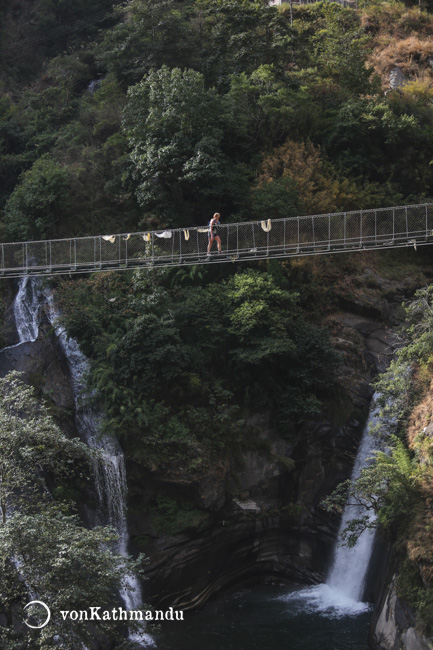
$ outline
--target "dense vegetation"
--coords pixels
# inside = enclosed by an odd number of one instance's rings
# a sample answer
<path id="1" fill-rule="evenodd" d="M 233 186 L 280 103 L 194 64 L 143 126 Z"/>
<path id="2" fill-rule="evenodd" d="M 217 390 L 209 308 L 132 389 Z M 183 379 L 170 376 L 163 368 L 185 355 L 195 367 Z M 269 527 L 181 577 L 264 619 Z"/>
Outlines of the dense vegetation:
<path id="1" fill-rule="evenodd" d="M 269 217 L 420 201 L 432 194 L 433 173 L 428 152 L 432 145 L 432 79 L 427 35 L 432 24 L 429 14 L 397 4 L 378 4 L 356 12 L 328 2 L 295 9 L 293 24 L 287 6 L 281 10 L 256 0 L 131 0 L 113 10 L 107 0 L 92 3 L 92 12 L 82 3 L 8 1 L 3 3 L 0 35 L 0 168 L 1 172 L 0 213 L 3 237 L 12 239 L 91 234 L 147 227 L 204 224 L 217 208 L 225 219 L 247 219 L 265 214 Z M 382 87 L 394 59 L 408 75 L 404 89 L 384 95 Z"/>
<path id="2" fill-rule="evenodd" d="M 2 618 L 0 629 L 0 644 L 6 650 L 61 647 L 71 648 L 97 647 L 100 640 L 108 638 L 118 643 L 122 640 L 122 629 L 110 621 L 96 621 L 91 628 L 84 622 L 63 621 L 61 610 L 87 609 L 90 603 L 97 603 L 104 610 L 112 606 L 120 586 L 126 587 L 126 577 L 135 565 L 109 550 L 117 537 L 111 529 L 98 527 L 88 531 L 78 518 L 75 500 L 79 499 L 92 472 L 92 456 L 97 454 L 77 439 L 69 440 L 54 423 L 47 410 L 36 401 L 32 390 L 21 382 L 16 372 L 0 380 L 0 566 L 1 570 L 0 603 Z M 29 594 L 47 604 L 52 611 L 51 625 L 35 631 L 22 625 L 22 608 L 17 605 L 29 602 Z M 45 620 L 38 606 L 33 606 L 31 625 L 37 625 Z"/>
<path id="3" fill-rule="evenodd" d="M 397 590 L 418 612 L 420 626 L 430 635 L 433 631 L 433 596 L 431 585 L 433 574 L 432 534 L 433 464 L 432 442 L 433 432 L 433 391 L 432 372 L 433 350 L 433 284 L 418 291 L 414 299 L 406 308 L 406 323 L 403 329 L 405 343 L 385 373 L 374 382 L 379 395 L 378 402 L 381 408 L 379 422 L 370 433 L 382 439 L 388 451 L 377 452 L 374 462 L 361 472 L 361 476 L 352 484 L 348 481 L 340 485 L 331 497 L 325 501 L 329 508 L 339 510 L 347 499 L 365 506 L 365 514 L 350 522 L 343 535 L 351 546 L 365 528 L 381 528 L 393 545 L 399 571 Z M 372 510 L 377 516 L 376 521 L 369 516 Z"/>
<path id="4" fill-rule="evenodd" d="M 3 0 L 0 9 L 0 235 L 2 241 L 134 231 L 141 229 L 205 224 L 217 209 L 225 221 L 271 218 L 424 201 L 433 195 L 433 81 L 430 13 L 398 3 L 364 3 L 357 11 L 326 2 L 293 9 L 270 7 L 260 0 L 129 0 L 114 8 L 109 0 L 46 0 Z M 105 410 L 107 427 L 121 438 L 137 476 L 152 465 L 189 474 L 205 470 L 241 448 L 260 443 L 249 420 L 255 411 L 272 410 L 273 424 L 287 438 L 299 421 L 319 416 L 329 395 L 338 361 L 311 301 L 319 298 L 308 274 L 295 280 L 288 265 L 272 264 L 235 270 L 229 267 L 105 275 L 60 284 L 58 288 L 68 328 L 92 361 L 91 381 Z M 390 457 L 380 456 L 360 490 L 375 497 L 381 523 L 400 541 L 407 571 L 402 573 L 401 589 L 415 603 L 427 626 L 431 624 L 431 555 L 429 510 L 430 458 L 428 437 L 419 434 L 408 451 L 400 439 Z M 66 506 L 41 503 L 3 520 L 4 535 L 0 551 L 8 592 L 0 595 L 5 612 L 21 588 L 9 559 L 21 530 L 34 531 L 29 518 L 44 518 L 43 533 L 93 552 L 104 570 L 106 594 L 111 594 L 119 575 L 99 548 L 108 531 L 85 533 Z M 422 389 L 431 370 L 430 295 L 428 309 L 380 388 L 396 392 L 402 423 L 414 404 L 405 387 Z M 56 546 L 33 562 L 42 571 L 31 576 L 42 596 L 46 585 L 43 571 L 58 555 Z M 69 465 L 57 464 L 57 447 L 43 468 L 55 488 L 63 470 L 70 484 Z M 159 513 L 171 521 L 168 530 L 176 532 L 178 513 L 173 499 L 159 495 Z M 390 69 L 397 64 L 406 76 L 405 87 L 387 93 Z M 47 548 L 46 539 L 23 536 L 23 554 Z M 29 448 L 27 473 L 40 459 L 33 443 Z M 27 436 L 30 425 L 23 420 L 17 429 Z M 45 485 L 25 483 L 37 495 Z M 182 518 L 196 516 L 186 503 Z M 68 452 L 86 453 L 75 443 Z M 51 587 L 59 579 L 53 568 Z"/>
<path id="5" fill-rule="evenodd" d="M 210 462 L 222 459 L 228 451 L 254 443 L 254 432 L 245 422 L 249 414 L 259 411 L 271 411 L 273 424 L 287 437 L 296 422 L 319 415 L 322 407 L 320 400 L 332 394 L 334 373 L 339 360 L 323 329 L 306 321 L 302 314 L 299 296 L 290 286 L 283 273 L 260 272 L 250 268 L 235 274 L 220 272 L 220 276 L 193 268 L 189 270 L 101 274 L 89 279 L 63 284 L 59 289 L 69 334 L 78 338 L 85 353 L 93 360 L 91 380 L 104 404 L 107 429 L 124 440 L 129 458 L 146 467 L 156 464 L 168 468 L 182 466 L 183 470 L 206 469 Z"/>

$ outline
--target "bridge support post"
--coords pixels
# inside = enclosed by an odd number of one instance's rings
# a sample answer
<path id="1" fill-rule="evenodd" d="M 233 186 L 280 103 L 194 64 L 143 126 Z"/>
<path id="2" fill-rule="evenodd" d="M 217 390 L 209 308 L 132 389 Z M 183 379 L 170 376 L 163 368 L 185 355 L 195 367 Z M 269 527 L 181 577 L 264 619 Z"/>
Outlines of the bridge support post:
<path id="1" fill-rule="evenodd" d="M 361 209 L 360 214 L 360 238 L 359 247 L 361 248 L 363 244 L 363 214 Z"/>

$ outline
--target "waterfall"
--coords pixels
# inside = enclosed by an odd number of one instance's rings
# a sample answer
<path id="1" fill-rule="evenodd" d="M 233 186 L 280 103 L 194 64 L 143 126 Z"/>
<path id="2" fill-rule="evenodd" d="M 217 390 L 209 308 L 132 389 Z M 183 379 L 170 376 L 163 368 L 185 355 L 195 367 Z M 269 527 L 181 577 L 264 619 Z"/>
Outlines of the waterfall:
<path id="1" fill-rule="evenodd" d="M 370 604 L 362 602 L 366 576 L 373 549 L 375 531 L 370 529 L 364 530 L 352 548 L 341 544 L 341 535 L 350 520 L 366 514 L 362 506 L 346 504 L 343 513 L 340 525 L 337 543 L 334 552 L 333 562 L 326 583 L 306 588 L 283 597 L 284 600 L 297 601 L 301 606 L 300 611 L 319 612 L 326 616 L 335 617 L 358 614 L 369 609 Z M 379 419 L 379 409 L 375 402 L 378 396 L 374 395 L 368 418 L 357 454 L 351 476 L 352 482 L 358 478 L 362 469 L 368 465 L 368 460 L 378 448 L 378 441 L 370 432 Z M 374 521 L 375 515 L 371 512 L 370 521 Z"/>
<path id="2" fill-rule="evenodd" d="M 74 339 L 68 338 L 65 328 L 60 323 L 60 313 L 55 304 L 51 289 L 41 289 L 40 281 L 25 277 L 20 280 L 17 294 L 14 301 L 13 308 L 19 340 L 18 344 L 35 341 L 38 337 L 40 318 L 40 307 L 44 301 L 48 319 L 54 329 L 68 363 L 72 382 L 75 405 L 77 430 L 91 448 L 100 450 L 101 454 L 94 467 L 95 485 L 100 506 L 97 513 L 98 525 L 110 524 L 118 534 L 118 552 L 125 557 L 128 553 L 128 544 L 129 538 L 126 515 L 126 501 L 127 487 L 123 452 L 116 438 L 98 434 L 103 415 L 97 412 L 90 404 L 85 391 L 85 381 L 89 366 L 88 361 Z M 122 589 L 120 595 L 127 610 L 136 610 L 142 607 L 142 595 L 138 578 L 128 575 L 126 579 L 126 588 Z M 129 639 L 144 647 L 154 644 L 152 637 L 142 631 L 129 634 Z"/>
<path id="3" fill-rule="evenodd" d="M 91 404 L 85 390 L 85 382 L 89 367 L 88 361 L 75 340 L 68 337 L 65 329 L 60 323 L 60 313 L 55 304 L 52 290 L 44 290 L 47 307 L 47 316 L 55 331 L 68 363 L 71 375 L 74 395 L 77 430 L 84 438 L 89 446 L 100 450 L 101 456 L 95 465 L 95 483 L 100 505 L 98 524 L 104 525 L 103 514 L 106 513 L 108 523 L 118 532 L 118 552 L 125 557 L 128 553 L 129 536 L 126 515 L 126 499 L 127 489 L 124 456 L 117 439 L 99 433 L 102 417 Z M 142 596 L 140 584 L 136 576 L 126 575 L 126 588 L 122 588 L 120 594 L 127 610 L 136 610 L 142 607 Z M 144 632 L 130 633 L 129 639 L 143 646 L 154 645 L 152 637 Z"/>
<path id="4" fill-rule="evenodd" d="M 334 554 L 333 564 L 327 580 L 327 585 L 344 596 L 355 601 L 360 601 L 363 595 L 365 579 L 373 549 L 375 530 L 367 529 L 362 532 L 354 547 L 349 547 L 345 545 L 337 545 Z M 374 436 L 369 433 L 370 429 L 378 422 L 379 410 L 375 404 L 376 396 L 375 394 L 370 413 L 357 454 L 350 481 L 355 481 L 360 475 L 362 469 L 367 466 L 368 460 L 379 446 Z M 338 538 L 340 539 L 343 531 L 350 520 L 365 515 L 365 510 L 362 506 L 353 504 L 346 504 L 341 520 Z M 371 510 L 369 514 L 370 522 L 376 518 L 374 514 Z"/>
<path id="5" fill-rule="evenodd" d="M 31 279 L 27 276 L 19 280 L 18 290 L 13 303 L 13 310 L 16 328 L 19 340 L 17 344 L 3 349 L 9 349 L 26 342 L 33 342 L 37 339 L 39 330 L 40 309 L 41 301 L 39 280 Z"/>

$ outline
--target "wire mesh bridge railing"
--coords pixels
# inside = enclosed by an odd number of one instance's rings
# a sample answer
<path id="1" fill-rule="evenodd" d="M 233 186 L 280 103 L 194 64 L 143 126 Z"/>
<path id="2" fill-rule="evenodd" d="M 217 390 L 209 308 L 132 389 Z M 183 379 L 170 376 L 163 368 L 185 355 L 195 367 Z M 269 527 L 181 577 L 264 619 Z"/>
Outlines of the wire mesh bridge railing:
<path id="1" fill-rule="evenodd" d="M 0 277 L 20 277 L 24 275 L 65 274 L 110 270 L 175 266 L 219 262 L 276 258 L 378 249 L 433 244 L 433 203 L 366 210 L 239 223 L 222 224 L 217 227 L 222 244 L 222 252 L 218 255 L 216 241 L 211 255 L 207 255 L 208 237 L 208 226 L 64 239 L 20 242 L 0 244 Z"/>

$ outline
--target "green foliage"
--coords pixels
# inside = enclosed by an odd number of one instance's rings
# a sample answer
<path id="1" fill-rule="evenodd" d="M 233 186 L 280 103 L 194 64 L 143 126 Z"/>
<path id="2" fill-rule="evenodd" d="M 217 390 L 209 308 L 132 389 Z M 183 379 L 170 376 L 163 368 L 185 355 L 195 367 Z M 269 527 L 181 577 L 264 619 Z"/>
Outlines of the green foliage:
<path id="1" fill-rule="evenodd" d="M 91 453 L 87 447 L 76 439 L 72 440 L 67 439 L 53 422 L 47 411 L 34 398 L 31 389 L 24 386 L 16 373 L 11 373 L 7 378 L 0 380 L 0 452 L 1 458 L 0 507 L 3 524 L 7 519 L 7 514 L 13 505 L 19 504 L 20 511 L 31 512 L 38 504 L 52 501 L 47 482 L 47 475 L 55 482 L 78 475 L 83 476 L 91 458 Z"/>
<path id="2" fill-rule="evenodd" d="M 59 641 L 72 650 L 77 650 L 85 644 L 89 647 L 95 647 L 95 642 L 103 643 L 107 638 L 120 645 L 122 637 L 118 622 L 96 621 L 90 626 L 84 621 L 63 620 L 60 611 L 87 610 L 92 602 L 101 607 L 100 614 L 105 610 L 112 609 L 115 596 L 120 584 L 126 586 L 126 580 L 134 566 L 107 549 L 116 539 L 115 535 L 107 529 L 99 528 L 88 530 L 76 518 L 47 510 L 29 515 L 14 513 L 2 527 L 0 542 L 0 566 L 2 574 L 2 588 L 0 594 L 0 607 L 8 614 L 9 626 L 0 628 L 0 637 L 3 649 L 11 650 L 16 646 L 43 650 L 57 646 Z M 20 601 L 24 604 L 29 600 L 28 591 L 29 587 L 51 608 L 52 616 L 49 625 L 37 632 L 22 628 L 18 631 L 13 607 Z M 38 618 L 39 608 L 33 613 Z"/>
<path id="3" fill-rule="evenodd" d="M 232 75 L 230 79 L 230 89 L 224 97 L 224 102 L 230 125 L 243 151 L 247 152 L 266 150 L 281 143 L 286 138 L 294 133 L 301 133 L 304 127 L 308 127 L 308 111 L 314 110 L 311 105 L 311 100 L 305 87 L 302 87 L 293 72 L 282 72 L 273 65 L 261 65 L 249 75 L 244 72 Z"/>
<path id="4" fill-rule="evenodd" d="M 359 18 L 353 10 L 344 8 L 335 3 L 329 2 L 321 2 L 314 6 L 308 18 L 313 24 L 315 29 L 310 42 L 314 49 L 313 59 L 315 64 L 319 66 L 327 78 L 335 79 L 340 85 L 344 91 L 353 96 L 366 94 L 371 90 L 370 79 L 373 69 L 367 67 L 366 62 L 367 51 L 365 46 L 368 39 L 359 23 Z"/>
<path id="5" fill-rule="evenodd" d="M 346 503 L 362 507 L 363 513 L 357 518 L 350 521 L 342 533 L 342 538 L 348 546 L 354 546 L 361 533 L 366 529 L 376 529 L 379 525 L 393 538 L 407 530 L 410 521 L 413 515 L 415 507 L 421 497 L 420 488 L 420 481 L 422 473 L 418 464 L 400 440 L 396 439 L 389 455 L 383 452 L 376 452 L 375 456 L 370 465 L 363 469 L 358 479 L 353 482 L 347 481 L 339 485 L 332 495 L 323 501 L 328 510 L 340 513 Z"/>
<path id="6" fill-rule="evenodd" d="M 291 178 L 287 176 L 283 176 L 277 179 L 264 183 L 255 189 L 253 195 L 253 204 L 254 216 L 258 220 L 269 215 L 276 219 L 295 216 L 301 212 L 299 208 L 300 203 L 295 181 Z"/>
<path id="7" fill-rule="evenodd" d="M 219 283 L 203 281 L 203 286 L 190 286 L 186 283 L 173 282 L 167 271 L 154 274 L 135 272 L 131 282 L 126 274 L 97 276 L 93 279 L 61 286 L 60 293 L 69 333 L 79 339 L 86 353 L 94 360 L 91 380 L 104 404 L 108 429 L 125 439 L 129 456 L 141 465 L 183 466 L 195 471 L 249 440 L 253 432 L 244 429 L 243 414 L 246 409 L 269 409 L 282 431 L 289 433 L 294 421 L 320 413 L 321 399 L 332 390 L 332 374 L 339 361 L 323 330 L 304 322 L 300 313 L 297 294 L 278 284 L 273 275 L 247 269 Z"/>
<path id="8" fill-rule="evenodd" d="M 273 64 L 283 68 L 291 57 L 293 41 L 293 32 L 290 25 L 289 16 L 258 0 L 197 0 L 200 20 L 199 44 L 202 54 L 202 69 L 208 82 L 220 86 L 226 85 L 228 75 L 245 71 L 249 74 L 263 64 Z"/>
<path id="9" fill-rule="evenodd" d="M 423 581 L 420 575 L 419 569 L 414 562 L 407 559 L 401 564 L 397 582 L 397 594 L 410 603 L 417 613 L 417 624 L 425 634 L 431 635 L 433 628 L 433 591 L 428 584 L 427 586 Z"/>
<path id="10" fill-rule="evenodd" d="M 15 0 L 4 6 L 0 40 L 6 60 L 0 68 L 0 235 L 6 238 L 75 236 L 174 225 L 202 224 L 217 210 L 230 220 L 364 208 L 425 200 L 433 191 L 433 168 L 430 164 L 433 116 L 428 80 L 413 81 L 402 91 L 384 96 L 367 63 L 371 41 L 370 24 L 395 20 L 397 30 L 428 30 L 429 17 L 397 9 L 369 10 L 366 22 L 360 13 L 327 1 L 294 8 L 293 27 L 288 8 L 269 7 L 266 2 L 246 0 L 129 0 L 113 10 L 107 0 L 98 0 L 91 13 L 81 0 L 72 6 L 50 0 L 38 0 L 14 11 Z M 320 165 L 296 171 L 296 160 L 291 160 L 291 173 L 273 175 L 272 182 L 263 182 L 262 161 L 290 140 L 293 147 L 311 147 L 321 158 Z M 41 171 L 41 160 L 51 160 L 51 170 Z"/>
<path id="11" fill-rule="evenodd" d="M 95 0 L 91 6 L 84 0 L 75 0 L 73 4 L 62 0 L 36 0 L 30 3 L 17 4 L 14 0 L 2 4 L 3 14 L 2 18 L 1 45 L 3 49 L 0 65 L 0 74 L 15 83 L 18 78 L 20 82 L 27 81 L 33 83 L 43 64 L 48 59 L 53 58 L 69 49 L 79 48 L 81 44 L 96 35 L 104 17 L 108 16 L 112 6 L 111 0 Z"/>
<path id="12" fill-rule="evenodd" d="M 419 158 L 419 150 L 416 144 L 423 133 L 416 116 L 405 113 L 401 114 L 396 113 L 389 102 L 364 99 L 349 99 L 339 110 L 326 136 L 325 146 L 329 154 L 352 176 L 361 176 L 370 180 L 392 183 L 407 195 L 412 191 L 421 193 L 427 188 L 420 183 L 425 174 L 420 175 L 418 171 L 408 174 L 408 169 L 418 170 Z M 391 168 L 383 168 L 384 153 L 387 159 L 395 161 Z"/>
<path id="13" fill-rule="evenodd" d="M 70 511 L 73 506 L 69 499 L 73 485 L 91 474 L 92 458 L 96 453 L 78 440 L 66 438 L 53 422 L 46 409 L 34 399 L 32 390 L 21 382 L 17 373 L 11 373 L 0 381 L 0 570 L 2 577 L 0 593 L 0 607 L 6 618 L 6 624 L 0 627 L 1 646 L 9 650 L 19 647 L 50 648 L 58 645 L 58 640 L 70 649 L 80 648 L 85 644 L 91 647 L 97 638 L 101 643 L 104 638 L 121 641 L 121 633 L 115 623 L 96 621 L 90 628 L 85 622 L 63 621 L 60 610 L 87 609 L 91 602 L 108 609 L 113 603 L 120 586 L 127 588 L 126 581 L 131 572 L 136 570 L 141 561 L 134 563 L 113 553 L 110 549 L 117 537 L 112 530 L 104 528 L 87 529 Z M 17 622 L 17 603 L 24 604 L 29 600 L 29 593 L 35 594 L 50 607 L 52 614 L 50 625 L 37 632 L 21 626 L 21 611 Z M 65 491 L 63 482 L 70 488 Z"/>
<path id="14" fill-rule="evenodd" d="M 178 4 L 173 0 L 129 0 L 115 9 L 121 20 L 113 29 L 105 33 L 98 55 L 99 61 L 108 71 L 113 72 L 120 81 L 129 85 L 136 83 L 151 69 L 157 69 L 164 65 L 171 67 L 186 67 L 191 59 L 192 30 Z"/>
<path id="15" fill-rule="evenodd" d="M 155 504 L 151 510 L 151 517 L 152 523 L 158 531 L 170 535 L 174 535 L 189 529 L 196 529 L 207 521 L 209 516 L 208 513 L 198 509 L 188 502 L 161 495 L 158 495 L 155 500 Z"/>
<path id="16" fill-rule="evenodd" d="M 55 231 L 56 224 L 67 209 L 68 197 L 68 173 L 48 156 L 44 156 L 35 162 L 31 169 L 23 174 L 19 183 L 6 204 L 5 216 L 9 238 L 17 240 L 42 239 L 52 237 Z"/>
<path id="17" fill-rule="evenodd" d="M 166 222 L 172 224 L 187 224 L 211 210 L 212 202 L 222 197 L 229 181 L 231 166 L 221 149 L 222 132 L 221 101 L 215 90 L 205 88 L 203 76 L 192 70 L 170 69 L 164 66 L 157 71 L 152 71 L 137 85 L 129 89 L 124 123 L 132 152 L 134 167 L 134 176 L 138 182 L 137 195 L 140 204 L 148 211 L 155 213 Z"/>
<path id="18" fill-rule="evenodd" d="M 408 418 L 428 379 L 433 361 L 433 286 L 431 285 L 417 291 L 412 301 L 405 306 L 406 322 L 404 328 L 405 345 L 401 348 L 387 370 L 375 381 L 375 388 L 380 393 L 379 402 L 381 406 L 381 413 L 384 422 L 394 422 L 399 428 L 401 432 L 405 430 Z"/>

